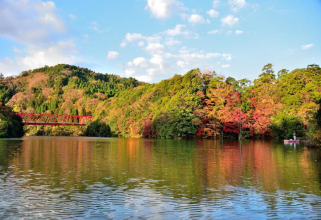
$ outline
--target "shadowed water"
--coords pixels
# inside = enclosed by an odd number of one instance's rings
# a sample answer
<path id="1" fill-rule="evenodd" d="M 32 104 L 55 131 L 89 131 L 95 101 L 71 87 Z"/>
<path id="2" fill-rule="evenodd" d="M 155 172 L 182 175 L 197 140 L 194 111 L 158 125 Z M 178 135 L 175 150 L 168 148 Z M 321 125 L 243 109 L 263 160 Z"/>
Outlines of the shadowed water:
<path id="1" fill-rule="evenodd" d="M 308 149 L 303 146 L 285 146 L 278 143 L 259 141 L 240 142 L 225 141 L 223 145 L 218 141 L 202 140 L 170 140 L 78 138 L 56 137 L 29 137 L 29 138 L 10 140 L 0 140 L 0 219 L 8 218 L 45 219 L 52 218 L 57 219 L 85 218 L 118 219 L 128 218 L 157 219 L 217 218 L 230 219 L 271 219 L 275 218 L 298 219 L 304 218 L 321 219 L 321 151 Z"/>

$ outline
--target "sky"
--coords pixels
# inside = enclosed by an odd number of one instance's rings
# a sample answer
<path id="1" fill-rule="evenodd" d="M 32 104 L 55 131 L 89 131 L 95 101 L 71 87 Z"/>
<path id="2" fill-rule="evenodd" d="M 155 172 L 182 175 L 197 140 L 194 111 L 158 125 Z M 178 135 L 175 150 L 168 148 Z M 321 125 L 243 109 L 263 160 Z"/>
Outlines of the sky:
<path id="1" fill-rule="evenodd" d="M 37 0 L 0 0 L 0 70 L 5 76 L 16 75 L 23 71 L 33 69 L 47 65 L 51 66 L 60 63 L 71 64 L 88 68 L 97 72 L 113 74 L 125 77 L 133 77 L 144 82 L 158 82 L 178 74 L 183 74 L 192 69 L 199 68 L 204 72 L 213 71 L 226 77 L 230 76 L 237 79 L 246 78 L 252 80 L 257 78 L 265 64 L 272 63 L 276 72 L 281 69 L 293 70 L 297 68 L 303 68 L 310 64 L 321 64 L 321 0 L 184 0 L 67 0 L 55 0 L 51 1 Z"/>

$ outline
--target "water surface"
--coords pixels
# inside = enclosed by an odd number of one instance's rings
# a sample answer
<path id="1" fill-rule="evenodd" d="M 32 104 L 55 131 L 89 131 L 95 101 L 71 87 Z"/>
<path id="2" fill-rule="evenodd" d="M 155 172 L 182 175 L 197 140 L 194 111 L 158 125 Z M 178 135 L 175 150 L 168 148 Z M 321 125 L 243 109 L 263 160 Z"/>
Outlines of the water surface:
<path id="1" fill-rule="evenodd" d="M 111 138 L 113 139 L 54 137 L 29 137 L 21 139 L 0 139 L 0 219 L 8 218 L 53 219 L 87 218 L 116 219 L 132 218 L 153 219 L 185 219 L 189 218 L 202 219 L 216 218 L 227 219 L 271 219 L 275 218 L 296 219 L 308 218 L 321 219 L 321 151 L 308 149 L 303 146 L 285 146 L 279 143 L 259 141 L 238 142 L 228 141 L 223 142 L 208 140 L 159 140 Z"/>

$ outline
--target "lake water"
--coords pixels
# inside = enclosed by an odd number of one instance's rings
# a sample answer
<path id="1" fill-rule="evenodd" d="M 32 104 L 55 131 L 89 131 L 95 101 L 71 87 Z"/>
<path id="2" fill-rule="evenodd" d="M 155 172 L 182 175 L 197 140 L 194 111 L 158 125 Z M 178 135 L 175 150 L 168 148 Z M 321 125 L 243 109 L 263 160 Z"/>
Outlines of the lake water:
<path id="1" fill-rule="evenodd" d="M 272 142 L 256 141 L 241 142 L 202 140 L 158 140 L 113 138 L 109 139 L 60 137 L 30 137 L 21 139 L 0 139 L 0 219 L 11 218 L 42 219 L 69 219 L 73 218 L 82 219 L 90 218 L 101 219 L 211 219 L 215 218 L 224 219 L 300 219 L 304 218 L 321 219 L 321 150 L 309 149 L 301 145 L 294 147 Z"/>

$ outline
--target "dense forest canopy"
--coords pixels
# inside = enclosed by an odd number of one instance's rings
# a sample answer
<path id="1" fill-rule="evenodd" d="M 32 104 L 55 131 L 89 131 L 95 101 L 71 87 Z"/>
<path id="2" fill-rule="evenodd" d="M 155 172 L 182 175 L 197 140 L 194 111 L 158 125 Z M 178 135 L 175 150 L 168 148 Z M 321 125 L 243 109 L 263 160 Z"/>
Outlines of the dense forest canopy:
<path id="1" fill-rule="evenodd" d="M 88 69 L 65 64 L 61 64 L 51 67 L 45 67 L 23 72 L 17 77 L 1 78 L 0 95 L 1 104 L 11 108 L 16 112 L 86 115 L 92 115 L 95 122 L 86 128 L 27 126 L 27 134 L 40 135 L 83 135 L 106 136 L 113 135 L 129 137 L 178 138 L 217 138 L 222 137 L 239 138 L 262 137 L 289 138 L 295 131 L 299 137 L 316 138 L 320 136 L 318 121 L 320 117 L 318 111 L 321 98 L 321 68 L 314 64 L 291 72 L 285 69 L 275 72 L 272 64 L 265 64 L 259 77 L 252 82 L 247 79 L 237 80 L 231 77 L 226 78 L 213 72 L 202 73 L 199 69 L 192 70 L 184 75 L 176 75 L 169 79 L 153 84 L 144 83 L 131 78 L 122 78 L 115 75 L 96 73 Z"/>

